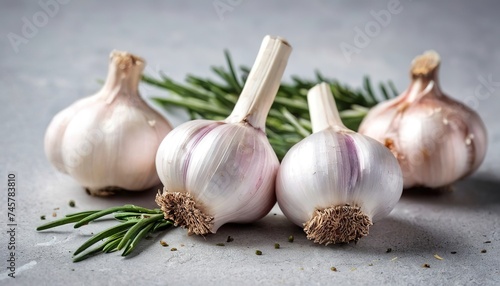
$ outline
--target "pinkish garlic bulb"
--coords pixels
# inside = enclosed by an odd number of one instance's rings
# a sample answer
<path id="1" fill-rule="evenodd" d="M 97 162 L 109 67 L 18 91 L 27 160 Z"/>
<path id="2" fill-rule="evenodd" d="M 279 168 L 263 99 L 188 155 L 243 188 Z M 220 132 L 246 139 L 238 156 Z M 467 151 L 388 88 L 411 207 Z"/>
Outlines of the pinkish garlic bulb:
<path id="1" fill-rule="evenodd" d="M 375 139 L 387 146 L 398 160 L 403 172 L 405 188 L 418 187 L 440 188 L 448 186 L 454 182 L 469 175 L 478 169 L 485 156 L 487 145 L 487 136 L 486 129 L 479 115 L 472 109 L 446 95 L 441 91 L 438 80 L 438 70 L 440 63 L 440 56 L 432 50 L 414 59 L 411 69 L 411 76 L 412 80 L 409 87 L 399 96 L 391 100 L 379 104 L 371 110 L 360 125 L 359 132 Z"/>

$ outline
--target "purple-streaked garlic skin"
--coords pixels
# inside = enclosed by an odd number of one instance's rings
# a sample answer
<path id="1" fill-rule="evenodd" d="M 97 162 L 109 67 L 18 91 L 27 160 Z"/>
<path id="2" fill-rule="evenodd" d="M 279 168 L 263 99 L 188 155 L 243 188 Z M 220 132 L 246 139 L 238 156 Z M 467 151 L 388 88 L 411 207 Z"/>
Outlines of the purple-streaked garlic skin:
<path id="1" fill-rule="evenodd" d="M 389 214 L 401 197 L 403 184 L 401 169 L 396 159 L 386 147 L 373 139 L 350 130 L 343 125 L 337 110 L 329 84 L 323 83 L 315 86 L 308 92 L 308 103 L 310 111 L 313 133 L 292 147 L 282 160 L 276 179 L 276 196 L 280 208 L 288 219 L 304 229 L 310 239 L 323 244 L 346 242 L 350 239 L 356 240 L 367 234 L 369 225 Z M 324 211 L 331 211 L 332 215 L 325 216 Z M 341 213 L 341 207 L 345 212 Z"/>
<path id="2" fill-rule="evenodd" d="M 215 233 L 220 226 L 228 222 L 243 223 L 255 221 L 266 215 L 276 202 L 274 191 L 275 178 L 279 165 L 278 159 L 263 132 L 246 124 L 230 124 L 205 120 L 196 120 L 185 123 L 172 131 L 163 141 L 158 151 L 157 162 L 157 170 L 166 190 L 170 192 L 189 193 L 198 203 L 205 213 L 210 214 L 214 217 L 212 232 Z M 170 152 L 166 149 L 177 150 L 177 152 Z M 178 172 L 172 170 L 183 170 Z"/>
<path id="3" fill-rule="evenodd" d="M 277 177 L 277 200 L 285 216 L 300 227 L 313 216 L 313 212 L 317 209 L 321 210 L 328 207 L 348 204 L 359 206 L 363 212 L 374 221 L 384 217 L 389 214 L 399 200 L 402 190 L 402 174 L 397 162 L 388 149 L 371 138 L 355 133 L 340 133 L 328 128 L 307 137 L 290 149 L 282 161 Z"/>
<path id="4" fill-rule="evenodd" d="M 276 202 L 275 191 L 275 178 L 280 163 L 265 134 L 265 122 L 270 108 L 277 92 L 291 49 L 290 45 L 283 38 L 266 36 L 263 41 L 257 57 L 240 96 L 231 114 L 224 121 L 193 120 L 176 127 L 163 141 L 158 150 L 156 164 L 159 176 L 164 186 L 164 192 L 158 195 L 156 201 L 164 212 L 167 219 L 173 220 L 175 224 L 187 228 L 189 234 L 203 235 L 216 232 L 221 225 L 230 222 L 243 223 L 256 221 L 266 215 Z"/>
<path id="5" fill-rule="evenodd" d="M 485 157 L 487 145 L 487 136 L 486 127 L 477 113 L 470 108 L 444 94 L 439 87 L 437 74 L 439 66 L 439 56 L 431 51 L 420 57 L 433 57 L 433 62 L 428 73 L 415 73 L 415 66 L 412 71 L 412 81 L 408 89 L 396 98 L 379 104 L 371 110 L 360 125 L 359 132 L 375 139 L 389 148 L 398 160 L 403 172 L 405 188 L 417 187 L 421 186 L 433 188 L 445 187 L 477 170 Z"/>

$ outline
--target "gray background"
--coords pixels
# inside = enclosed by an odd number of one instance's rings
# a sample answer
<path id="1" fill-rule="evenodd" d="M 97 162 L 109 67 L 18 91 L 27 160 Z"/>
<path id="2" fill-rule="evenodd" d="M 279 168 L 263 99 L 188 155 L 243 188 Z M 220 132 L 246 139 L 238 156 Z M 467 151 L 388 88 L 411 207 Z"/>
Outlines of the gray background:
<path id="1" fill-rule="evenodd" d="M 351 61 L 346 60 L 338 46 L 343 42 L 353 45 L 357 27 L 363 30 L 374 19 L 370 12 L 385 9 L 390 1 L 226 1 L 67 1 L 33 34 L 23 34 L 23 16 L 33 23 L 33 17 L 45 12 L 37 1 L 0 1 L 0 123 L 2 127 L 0 175 L 4 180 L 1 197 L 0 284 L 11 282 L 6 270 L 7 248 L 6 221 L 7 217 L 6 178 L 9 171 L 17 174 L 17 259 L 16 284 L 23 285 L 104 285 L 146 282 L 152 285 L 291 284 L 370 284 L 491 285 L 500 283 L 500 219 L 500 127 L 497 123 L 500 104 L 500 22 L 498 1 L 400 1 L 400 13 L 392 15 L 388 24 L 379 30 Z M 130 203 L 154 207 L 154 191 L 102 199 L 87 196 L 74 180 L 57 172 L 50 166 L 43 153 L 43 136 L 50 119 L 59 111 L 78 99 L 94 93 L 107 72 L 108 54 L 113 49 L 127 50 L 145 58 L 148 62 L 147 73 L 155 75 L 161 70 L 181 81 L 186 74 L 210 75 L 209 65 L 223 65 L 223 48 L 229 48 L 237 64 L 251 65 L 265 34 L 279 35 L 288 39 L 294 48 L 284 78 L 285 82 L 293 74 L 312 78 L 314 69 L 356 87 L 360 86 L 362 75 L 370 75 L 374 82 L 392 79 L 400 91 L 408 85 L 408 67 L 413 57 L 429 49 L 436 49 L 442 56 L 441 84 L 445 92 L 464 102 L 479 112 L 488 128 L 489 148 L 484 164 L 473 176 L 455 184 L 453 192 L 440 195 L 406 192 L 390 216 L 372 227 L 371 234 L 356 244 L 325 246 L 314 245 L 275 208 L 266 218 L 249 226 L 223 226 L 217 234 L 205 237 L 188 237 L 183 229 L 174 229 L 140 245 L 140 254 L 123 260 L 117 253 L 98 256 L 79 264 L 71 263 L 71 254 L 89 235 L 108 223 L 93 225 L 74 231 L 66 227 L 43 233 L 34 230 L 43 214 L 50 220 L 54 207 L 59 217 L 71 212 Z M 213 3 L 230 3 L 231 8 L 220 16 Z M 25 37 L 27 42 L 16 46 L 11 43 L 12 33 Z M 142 96 L 160 95 L 157 90 L 141 85 Z M 157 243 L 161 238 L 180 250 L 173 252 Z M 184 119 L 181 115 L 165 114 L 176 126 Z M 229 235 L 236 239 L 224 247 L 215 246 Z M 492 80 L 488 89 L 481 89 L 482 79 Z M 70 199 L 76 200 L 77 208 L 67 207 Z M 294 244 L 286 242 L 291 233 L 296 237 Z M 282 244 L 282 249 L 274 250 L 274 242 Z M 262 256 L 254 255 L 256 248 L 264 251 Z M 431 269 L 422 268 L 423 263 L 430 263 Z M 434 259 L 433 254 L 439 254 L 444 260 Z M 339 272 L 331 272 L 330 266 L 335 266 Z"/>

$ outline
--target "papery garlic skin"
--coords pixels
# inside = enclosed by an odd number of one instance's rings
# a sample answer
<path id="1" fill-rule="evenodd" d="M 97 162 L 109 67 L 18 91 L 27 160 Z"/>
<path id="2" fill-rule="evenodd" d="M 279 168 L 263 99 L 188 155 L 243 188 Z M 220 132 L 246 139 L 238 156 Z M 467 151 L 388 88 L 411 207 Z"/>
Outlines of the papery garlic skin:
<path id="1" fill-rule="evenodd" d="M 144 66 L 143 59 L 125 52 L 113 51 L 110 56 L 110 62 L 108 76 L 102 89 L 94 95 L 81 99 L 57 114 L 48 126 L 45 136 L 45 152 L 48 159 L 58 170 L 71 176 L 87 189 L 92 195 L 108 195 L 119 189 L 134 191 L 144 190 L 160 184 L 155 165 L 155 155 L 161 141 L 172 128 L 168 121 L 144 102 L 141 98 L 138 91 L 138 85 Z"/>
<path id="2" fill-rule="evenodd" d="M 244 223 L 258 220 L 267 214 L 275 203 L 274 185 L 275 177 L 279 164 L 277 157 L 262 130 L 256 129 L 243 123 L 235 124 L 228 124 L 204 120 L 196 120 L 181 125 L 173 130 L 171 135 L 167 136 L 160 146 L 157 159 L 158 172 L 167 192 L 189 193 L 197 203 L 197 207 L 213 217 L 212 225 L 207 231 L 215 233 L 219 227 L 228 222 Z M 194 229 L 189 233 L 203 234 Z"/>
<path id="3" fill-rule="evenodd" d="M 292 147 L 283 158 L 276 180 L 276 193 L 279 206 L 287 218 L 298 226 L 304 227 L 309 239 L 321 244 L 337 243 L 355 241 L 368 234 L 368 227 L 375 221 L 387 216 L 398 202 L 402 192 L 402 173 L 397 161 L 388 149 L 377 141 L 347 129 L 341 122 L 329 85 L 322 83 L 309 90 L 308 99 L 313 129 L 313 133 Z"/>
<path id="4" fill-rule="evenodd" d="M 467 106 L 449 97 L 442 92 L 439 86 L 437 74 L 440 62 L 439 54 L 431 50 L 413 61 L 411 70 L 412 82 L 406 91 L 394 99 L 379 104 L 371 110 L 360 125 L 359 132 L 375 139 L 387 146 L 397 158 L 403 171 L 405 188 L 417 187 L 421 186 L 433 188 L 445 187 L 477 170 L 485 156 L 487 145 L 487 135 L 485 126 L 478 114 Z"/>
<path id="5" fill-rule="evenodd" d="M 165 191 L 157 196 L 156 200 L 165 214 L 165 218 L 173 220 L 175 224 L 187 228 L 189 234 L 203 235 L 216 232 L 221 225 L 230 222 L 244 223 L 255 221 L 266 215 L 276 202 L 274 189 L 276 172 L 279 166 L 279 161 L 265 134 L 265 120 L 278 89 L 291 48 L 284 39 L 267 36 L 263 42 L 257 58 L 240 97 L 231 115 L 225 121 L 194 120 L 180 125 L 167 135 L 159 147 L 156 159 L 157 170 Z"/>

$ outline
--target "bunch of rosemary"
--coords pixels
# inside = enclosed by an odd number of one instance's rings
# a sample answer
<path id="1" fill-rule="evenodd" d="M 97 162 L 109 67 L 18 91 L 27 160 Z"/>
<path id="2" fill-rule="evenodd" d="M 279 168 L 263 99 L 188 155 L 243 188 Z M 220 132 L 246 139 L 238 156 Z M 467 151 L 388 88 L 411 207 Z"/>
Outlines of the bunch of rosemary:
<path id="1" fill-rule="evenodd" d="M 348 128 L 356 130 L 369 109 L 381 101 L 397 96 L 398 92 L 390 80 L 387 84 L 379 83 L 379 93 L 376 94 L 368 77 L 363 78 L 363 89 L 353 89 L 333 79 L 324 77 L 320 72 L 316 71 L 314 80 L 308 80 L 293 76 L 290 83 L 282 83 L 270 111 L 266 124 L 266 132 L 272 146 L 280 159 L 285 155 L 289 148 L 311 133 L 311 127 L 306 95 L 309 89 L 321 82 L 329 83 L 343 122 Z M 218 81 L 191 75 L 186 76 L 185 83 L 177 82 L 160 72 L 160 79 L 143 74 L 143 82 L 168 91 L 166 96 L 152 98 L 158 103 L 164 107 L 174 106 L 184 108 L 189 112 L 191 119 L 198 119 L 223 120 L 229 115 L 235 104 L 250 71 L 247 66 L 239 66 L 239 76 L 228 52 L 224 52 L 227 67 L 211 67 L 212 71 L 218 76 Z"/>
<path id="2" fill-rule="evenodd" d="M 159 209 L 149 209 L 132 205 L 125 205 L 118 207 L 113 207 L 108 209 L 97 211 L 87 211 L 70 214 L 61 219 L 53 221 L 38 227 L 37 231 L 45 230 L 59 226 L 74 223 L 74 228 L 78 228 L 108 215 L 114 214 L 114 218 L 120 222 L 119 224 L 104 230 L 94 235 L 78 248 L 73 254 L 74 256 L 73 261 L 78 262 L 88 258 L 99 253 L 109 253 L 122 250 L 122 256 L 126 256 L 132 252 L 137 246 L 140 241 L 152 233 L 161 231 L 170 227 L 174 222 L 164 219 L 164 213 Z M 98 246 L 88 250 L 91 246 L 101 242 Z"/>

